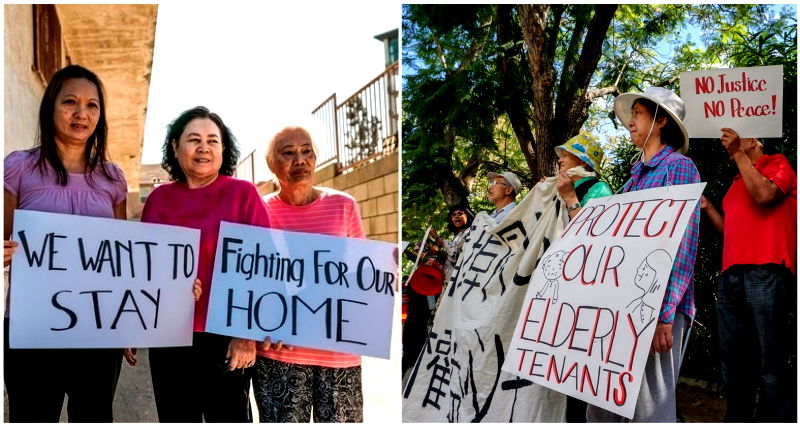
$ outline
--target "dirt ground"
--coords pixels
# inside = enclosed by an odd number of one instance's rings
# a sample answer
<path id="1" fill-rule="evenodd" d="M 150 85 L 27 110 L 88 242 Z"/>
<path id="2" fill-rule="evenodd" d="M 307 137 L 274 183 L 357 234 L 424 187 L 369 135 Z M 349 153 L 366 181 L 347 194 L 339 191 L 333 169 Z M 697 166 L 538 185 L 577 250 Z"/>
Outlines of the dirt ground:
<path id="1" fill-rule="evenodd" d="M 679 383 L 676 392 L 679 417 L 679 422 L 705 423 L 722 422 L 725 414 L 726 404 L 726 400 L 724 396 L 715 392 L 696 386 L 689 385 L 685 383 Z"/>

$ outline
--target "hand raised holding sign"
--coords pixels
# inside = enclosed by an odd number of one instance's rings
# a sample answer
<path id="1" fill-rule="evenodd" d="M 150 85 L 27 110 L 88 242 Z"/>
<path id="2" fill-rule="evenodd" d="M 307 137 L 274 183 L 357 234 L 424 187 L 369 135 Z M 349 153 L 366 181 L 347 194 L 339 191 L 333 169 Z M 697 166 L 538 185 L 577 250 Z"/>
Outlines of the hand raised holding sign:
<path id="1" fill-rule="evenodd" d="M 720 137 L 723 145 L 728 152 L 731 158 L 733 158 L 735 154 L 741 153 L 742 154 L 746 154 L 741 144 L 741 140 L 737 132 L 729 128 L 721 128 L 722 134 Z"/>

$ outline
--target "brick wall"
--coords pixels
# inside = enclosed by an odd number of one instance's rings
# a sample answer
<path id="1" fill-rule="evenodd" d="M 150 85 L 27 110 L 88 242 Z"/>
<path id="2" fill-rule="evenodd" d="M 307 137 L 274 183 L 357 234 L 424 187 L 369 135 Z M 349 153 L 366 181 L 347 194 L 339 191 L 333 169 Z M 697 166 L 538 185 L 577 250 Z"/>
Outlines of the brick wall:
<path id="1" fill-rule="evenodd" d="M 393 153 L 374 162 L 362 166 L 343 174 L 336 175 L 336 163 L 332 164 L 316 171 L 313 185 L 333 188 L 348 193 L 358 201 L 365 233 L 369 239 L 381 240 L 394 243 L 398 242 L 399 205 L 398 180 L 398 153 Z M 279 189 L 276 184 L 270 182 L 259 185 L 259 191 L 263 195 Z"/>

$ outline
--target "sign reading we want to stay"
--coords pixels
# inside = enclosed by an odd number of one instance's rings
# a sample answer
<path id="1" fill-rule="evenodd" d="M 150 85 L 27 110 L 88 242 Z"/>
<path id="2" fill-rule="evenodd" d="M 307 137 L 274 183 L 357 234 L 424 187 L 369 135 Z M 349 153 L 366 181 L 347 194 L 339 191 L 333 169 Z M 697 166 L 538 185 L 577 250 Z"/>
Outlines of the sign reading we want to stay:
<path id="1" fill-rule="evenodd" d="M 94 217 L 15 210 L 12 238 L 20 244 L 12 259 L 10 274 L 10 348 L 109 348 L 179 346 L 191 345 L 194 304 L 192 288 L 197 272 L 198 250 L 200 231 L 187 228 Z"/>

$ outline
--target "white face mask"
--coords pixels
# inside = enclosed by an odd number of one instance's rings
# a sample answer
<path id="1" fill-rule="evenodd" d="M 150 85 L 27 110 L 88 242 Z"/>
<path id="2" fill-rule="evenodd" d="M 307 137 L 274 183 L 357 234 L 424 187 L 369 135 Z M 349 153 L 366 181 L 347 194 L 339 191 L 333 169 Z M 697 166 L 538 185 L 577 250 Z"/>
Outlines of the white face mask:
<path id="1" fill-rule="evenodd" d="M 597 176 L 596 172 L 592 171 L 588 171 L 583 165 L 580 165 L 567 170 L 564 172 L 570 177 L 578 176 L 582 178 L 585 177 L 595 177 Z"/>

